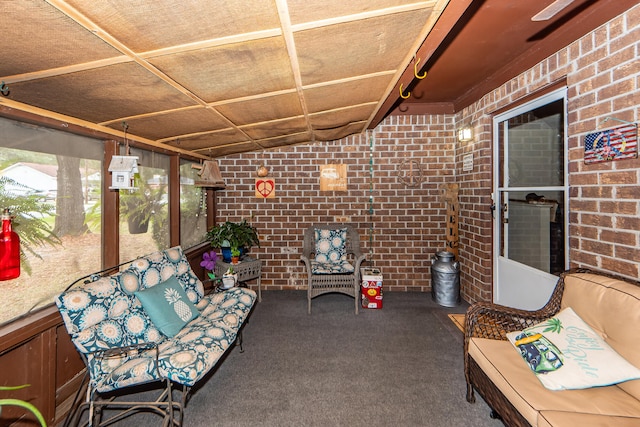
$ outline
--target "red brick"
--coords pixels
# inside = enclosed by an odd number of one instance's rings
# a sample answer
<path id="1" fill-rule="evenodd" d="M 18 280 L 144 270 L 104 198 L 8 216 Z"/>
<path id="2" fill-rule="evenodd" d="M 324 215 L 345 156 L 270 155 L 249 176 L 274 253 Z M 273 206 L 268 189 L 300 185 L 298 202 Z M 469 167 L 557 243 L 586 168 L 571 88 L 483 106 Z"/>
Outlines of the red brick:
<path id="1" fill-rule="evenodd" d="M 604 241 L 615 243 L 617 245 L 621 245 L 634 246 L 638 244 L 635 233 L 631 232 L 627 232 L 616 230 L 603 230 L 600 234 L 600 238 Z"/>
<path id="2" fill-rule="evenodd" d="M 600 255 L 611 256 L 613 255 L 613 245 L 608 243 L 596 241 L 588 240 L 582 240 L 580 245 L 580 249 L 586 252 L 596 253 Z"/>

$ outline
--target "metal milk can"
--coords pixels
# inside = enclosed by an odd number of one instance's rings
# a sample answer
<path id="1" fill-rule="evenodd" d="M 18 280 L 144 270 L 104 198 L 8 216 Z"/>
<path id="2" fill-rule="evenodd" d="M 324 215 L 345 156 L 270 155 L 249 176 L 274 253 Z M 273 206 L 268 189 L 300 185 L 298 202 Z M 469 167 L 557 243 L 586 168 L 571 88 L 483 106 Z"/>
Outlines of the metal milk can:
<path id="1" fill-rule="evenodd" d="M 454 307 L 461 303 L 460 292 L 460 267 L 459 262 L 454 260 L 454 254 L 445 251 L 441 251 L 431 258 L 431 275 L 432 297 L 435 302 L 446 307 Z"/>

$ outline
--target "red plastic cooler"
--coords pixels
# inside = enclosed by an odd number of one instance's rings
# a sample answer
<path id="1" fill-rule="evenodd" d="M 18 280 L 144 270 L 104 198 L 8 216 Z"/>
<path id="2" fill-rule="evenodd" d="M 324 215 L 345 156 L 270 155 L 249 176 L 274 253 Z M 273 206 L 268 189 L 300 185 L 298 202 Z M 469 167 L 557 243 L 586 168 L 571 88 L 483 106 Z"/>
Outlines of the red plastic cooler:
<path id="1" fill-rule="evenodd" d="M 383 278 L 379 269 L 375 268 L 366 267 L 361 269 L 361 276 L 362 280 L 361 287 L 361 302 L 363 308 L 376 309 L 381 309 L 382 307 L 383 294 L 382 290 Z"/>

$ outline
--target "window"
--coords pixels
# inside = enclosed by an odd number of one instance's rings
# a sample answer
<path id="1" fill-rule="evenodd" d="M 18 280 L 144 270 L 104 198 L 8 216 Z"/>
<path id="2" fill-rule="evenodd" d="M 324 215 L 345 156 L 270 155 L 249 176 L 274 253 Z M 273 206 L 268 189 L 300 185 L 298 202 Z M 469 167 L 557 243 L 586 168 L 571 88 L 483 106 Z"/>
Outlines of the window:
<path id="1" fill-rule="evenodd" d="M 22 256 L 21 273 L 18 278 L 0 282 L 0 290 L 3 296 L 3 308 L 0 312 L 0 323 L 5 323 L 31 310 L 51 303 L 54 297 L 76 279 L 101 267 L 101 214 L 100 205 L 102 182 L 101 172 L 102 168 L 103 144 L 98 140 L 0 118 L 0 209 L 9 208 L 14 216 L 13 229 L 20 236 Z"/>
<path id="2" fill-rule="evenodd" d="M 122 263 L 157 250 L 169 248 L 168 184 L 169 156 L 145 150 L 132 148 L 130 154 L 138 157 L 139 173 L 136 177 L 136 190 L 120 190 L 120 259 Z"/>
<path id="3" fill-rule="evenodd" d="M 181 160 L 180 171 L 180 240 L 182 248 L 188 248 L 203 242 L 205 238 L 207 221 L 205 200 L 206 202 L 206 189 L 194 185 L 198 176 L 197 174 L 198 170 L 193 168 L 194 163 L 185 160 Z"/>

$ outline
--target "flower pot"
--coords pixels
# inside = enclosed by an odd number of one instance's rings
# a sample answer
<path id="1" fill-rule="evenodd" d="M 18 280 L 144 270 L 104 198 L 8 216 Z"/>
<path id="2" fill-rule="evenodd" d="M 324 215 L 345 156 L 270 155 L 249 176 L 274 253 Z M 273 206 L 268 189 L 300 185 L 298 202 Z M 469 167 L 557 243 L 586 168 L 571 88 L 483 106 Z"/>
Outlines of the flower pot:
<path id="1" fill-rule="evenodd" d="M 228 274 L 224 274 L 222 279 L 222 283 L 221 288 L 224 289 L 229 289 L 235 286 L 237 282 L 237 274 L 229 275 Z"/>
<path id="2" fill-rule="evenodd" d="M 149 220 L 142 220 L 142 221 L 132 216 L 128 216 L 127 220 L 129 232 L 131 234 L 142 234 L 147 233 L 148 230 Z"/>
<path id="3" fill-rule="evenodd" d="M 227 263 L 231 262 L 231 248 L 229 247 L 222 247 L 221 250 L 223 261 Z"/>
<path id="4" fill-rule="evenodd" d="M 232 256 L 231 259 L 231 263 L 234 264 L 234 265 L 239 263 L 239 261 L 240 257 L 238 256 Z"/>

